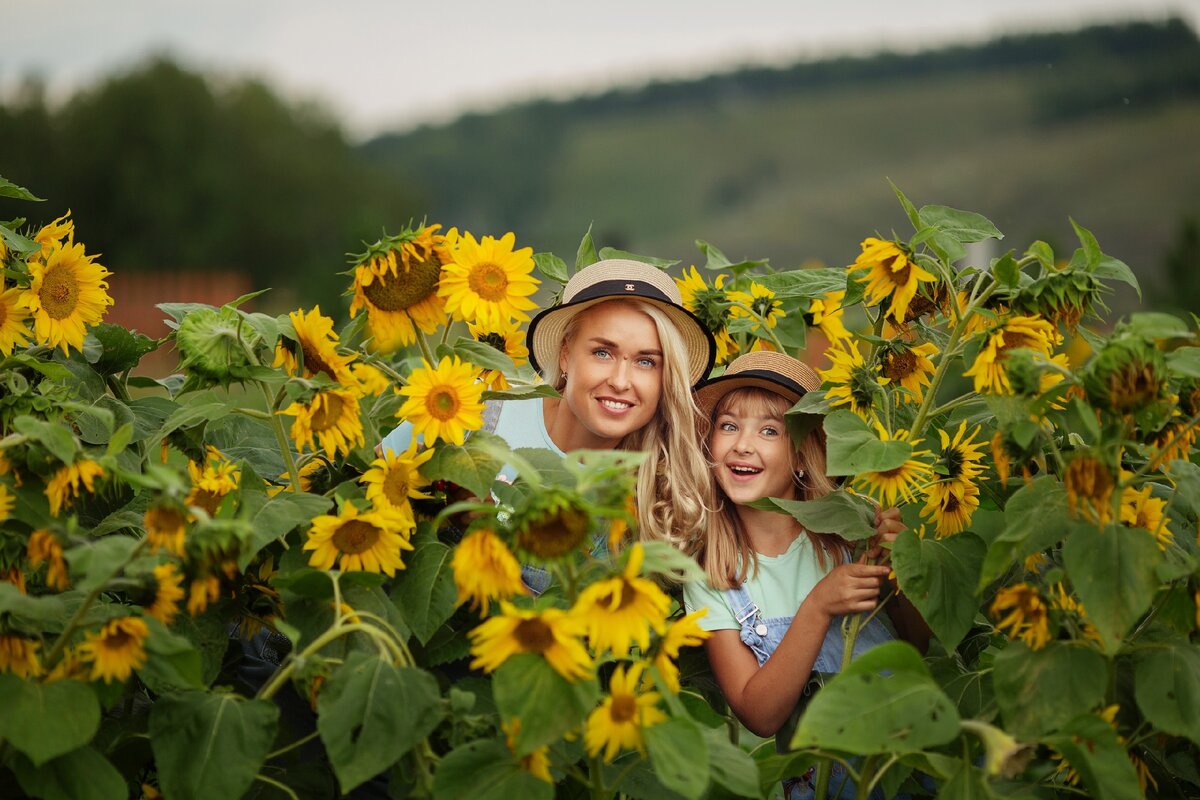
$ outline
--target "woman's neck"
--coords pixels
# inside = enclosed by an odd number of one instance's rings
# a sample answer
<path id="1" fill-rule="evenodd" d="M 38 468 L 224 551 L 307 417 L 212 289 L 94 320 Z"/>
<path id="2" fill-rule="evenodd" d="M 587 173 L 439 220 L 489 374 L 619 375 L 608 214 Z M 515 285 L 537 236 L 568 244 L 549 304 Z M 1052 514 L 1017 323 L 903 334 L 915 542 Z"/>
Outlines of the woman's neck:
<path id="1" fill-rule="evenodd" d="M 759 555 L 769 557 L 778 556 L 785 552 L 804 530 L 800 523 L 788 515 L 772 511 L 762 510 L 744 505 L 736 505 L 736 512 L 752 549 Z"/>
<path id="2" fill-rule="evenodd" d="M 619 445 L 621 439 L 609 439 L 601 437 L 584 427 L 562 398 L 543 398 L 542 413 L 547 432 L 554 444 L 565 453 L 581 449 L 605 450 L 614 449 Z"/>

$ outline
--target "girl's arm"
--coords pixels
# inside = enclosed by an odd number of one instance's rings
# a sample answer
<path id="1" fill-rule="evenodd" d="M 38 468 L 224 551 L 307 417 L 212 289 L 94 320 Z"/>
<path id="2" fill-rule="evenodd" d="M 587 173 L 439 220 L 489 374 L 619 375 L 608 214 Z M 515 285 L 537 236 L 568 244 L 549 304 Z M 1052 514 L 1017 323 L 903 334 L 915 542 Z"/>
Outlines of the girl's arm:
<path id="1" fill-rule="evenodd" d="M 869 611 L 877 605 L 881 583 L 888 575 L 889 567 L 855 563 L 839 565 L 817 584 L 799 608 L 782 640 L 770 658 L 760 667 L 754 654 L 741 640 L 738 630 L 717 630 L 706 643 L 709 660 L 720 687 L 732 710 L 747 728 L 759 736 L 769 736 L 776 733 L 792 712 L 810 675 L 833 616 Z"/>

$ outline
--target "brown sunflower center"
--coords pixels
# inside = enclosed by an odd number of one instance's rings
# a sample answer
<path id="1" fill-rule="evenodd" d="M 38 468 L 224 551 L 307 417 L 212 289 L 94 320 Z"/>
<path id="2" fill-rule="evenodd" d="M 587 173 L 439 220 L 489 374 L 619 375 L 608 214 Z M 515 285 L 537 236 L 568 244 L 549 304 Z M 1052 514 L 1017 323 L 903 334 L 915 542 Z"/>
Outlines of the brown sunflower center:
<path id="1" fill-rule="evenodd" d="M 324 395 L 324 400 L 314 408 L 311 419 L 311 424 L 313 432 L 321 432 L 335 427 L 343 412 L 345 405 L 341 397 L 336 394 L 329 393 Z"/>
<path id="2" fill-rule="evenodd" d="M 951 514 L 955 513 L 960 509 L 962 505 L 959 500 L 958 496 L 954 493 L 950 491 L 947 495 L 943 505 L 943 514 Z"/>
<path id="3" fill-rule="evenodd" d="M 454 387 L 447 385 L 435 386 L 427 395 L 425 403 L 428 413 L 435 418 L 443 422 L 453 419 L 458 413 L 461 406 L 461 400 Z"/>
<path id="4" fill-rule="evenodd" d="M 135 637 L 128 633 L 122 628 L 117 628 L 104 635 L 102 642 L 105 649 L 115 652 L 123 652 L 133 647 L 136 643 Z"/>
<path id="5" fill-rule="evenodd" d="M 536 618 L 522 620 L 514 629 L 514 636 L 520 645 L 523 652 L 542 653 L 549 649 L 554 642 L 553 632 L 543 620 Z"/>
<path id="6" fill-rule="evenodd" d="M 184 525 L 184 517 L 177 509 L 169 507 L 159 507 L 150 510 L 147 515 L 147 526 L 153 528 L 151 532 L 160 535 L 167 535 L 175 533 L 178 529 Z"/>
<path id="7" fill-rule="evenodd" d="M 485 300 L 495 302 L 502 300 L 506 297 L 506 291 L 509 283 L 507 274 L 501 266 L 491 262 L 482 262 L 472 267 L 468 276 L 468 284 L 471 290 Z"/>
<path id="8" fill-rule="evenodd" d="M 1038 349 L 1038 342 L 1036 338 L 1028 334 L 1006 330 L 1003 334 L 1003 343 L 999 349 L 998 357 L 1003 356 L 1008 350 L 1024 348 Z"/>
<path id="9" fill-rule="evenodd" d="M 43 309 L 52 319 L 60 320 L 70 316 L 77 308 L 80 289 L 74 272 L 66 266 L 60 266 L 51 269 L 45 273 L 39 293 L 39 298 Z"/>
<path id="10" fill-rule="evenodd" d="M 4 326 L 8 319 L 9 315 L 8 307 L 4 302 L 0 302 L 0 329 Z"/>
<path id="11" fill-rule="evenodd" d="M 213 516 L 216 512 L 224 493 L 205 489 L 196 489 L 189 498 L 189 504 L 195 506 L 202 508 L 209 516 Z M 160 533 L 165 534 L 174 533 L 174 528 L 169 529 L 160 529 Z"/>
<path id="12" fill-rule="evenodd" d="M 942 451 L 942 457 L 947 470 L 947 477 L 952 480 L 959 478 L 962 473 L 962 468 L 966 460 L 963 453 L 957 448 L 953 447 L 949 447 Z"/>
<path id="13" fill-rule="evenodd" d="M 619 694 L 613 696 L 610 713 L 613 721 L 617 723 L 627 723 L 633 720 L 636 715 L 637 705 L 635 698 L 631 695 L 627 694 Z"/>
<path id="14" fill-rule="evenodd" d="M 519 530 L 517 540 L 518 547 L 534 555 L 544 559 L 560 558 L 575 550 L 582 542 L 587 532 L 588 518 L 583 512 L 568 508 L 532 522 Z"/>
<path id="15" fill-rule="evenodd" d="M 488 332 L 477 337 L 477 340 L 494 348 L 501 352 L 506 352 L 507 343 L 504 335 L 496 332 Z M 0 324 L 3 324 L 3 317 L 0 315 Z"/>
<path id="16" fill-rule="evenodd" d="M 323 372 L 336 380 L 336 376 L 333 371 L 332 367 L 324 360 L 319 350 L 312 347 L 310 342 L 302 340 L 300 346 L 303 357 L 304 370 L 314 374 Z"/>
<path id="17" fill-rule="evenodd" d="M 890 353 L 886 358 L 883 365 L 883 375 L 893 381 L 900 381 L 912 375 L 916 370 L 918 362 L 916 354 L 909 350 L 905 349 Z"/>
<path id="18" fill-rule="evenodd" d="M 394 505 L 402 505 L 407 502 L 409 490 L 409 480 L 408 471 L 403 468 L 394 468 L 387 473 L 382 484 L 384 496 Z"/>
<path id="19" fill-rule="evenodd" d="M 370 550 L 376 544 L 380 537 L 380 529 L 374 525 L 358 519 L 351 519 L 341 524 L 332 537 L 332 541 L 338 552 L 354 555 Z"/>
<path id="20" fill-rule="evenodd" d="M 387 312 L 397 312 L 406 310 L 427 298 L 436 290 L 441 273 L 441 263 L 434 256 L 424 261 L 411 263 L 408 272 L 397 275 L 387 272 L 382 276 L 376 276 L 370 284 L 363 287 L 363 292 L 370 303 L 380 310 Z"/>

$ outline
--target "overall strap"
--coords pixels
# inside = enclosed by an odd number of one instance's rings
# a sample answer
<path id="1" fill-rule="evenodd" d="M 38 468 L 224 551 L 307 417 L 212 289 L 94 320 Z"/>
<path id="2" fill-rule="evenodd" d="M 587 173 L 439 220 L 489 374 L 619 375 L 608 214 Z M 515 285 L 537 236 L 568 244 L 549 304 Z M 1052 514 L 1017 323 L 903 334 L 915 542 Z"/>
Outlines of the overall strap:
<path id="1" fill-rule="evenodd" d="M 724 594 L 730 607 L 734 612 L 735 618 L 740 627 L 744 627 L 749 620 L 757 616 L 760 610 L 751 598 L 745 586 L 741 584 L 731 589 L 724 590 Z"/>

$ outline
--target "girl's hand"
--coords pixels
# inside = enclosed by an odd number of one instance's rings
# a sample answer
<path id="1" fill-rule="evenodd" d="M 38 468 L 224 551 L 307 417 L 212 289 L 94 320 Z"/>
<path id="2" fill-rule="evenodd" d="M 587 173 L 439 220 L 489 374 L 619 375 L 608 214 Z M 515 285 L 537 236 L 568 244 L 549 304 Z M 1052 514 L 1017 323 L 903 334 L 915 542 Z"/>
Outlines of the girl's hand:
<path id="1" fill-rule="evenodd" d="M 890 544 L 897 538 L 898 534 L 906 528 L 901 519 L 900 509 L 894 506 L 884 510 L 877 507 L 875 513 L 875 521 L 876 533 L 869 541 L 869 546 L 864 555 L 864 559 L 875 560 L 882 564 L 890 564 L 890 550 L 881 546 L 885 543 Z"/>
<path id="2" fill-rule="evenodd" d="M 838 565 L 815 586 L 810 595 L 818 608 L 831 617 L 871 611 L 877 605 L 881 586 L 890 571 L 889 566 L 853 563 Z"/>

